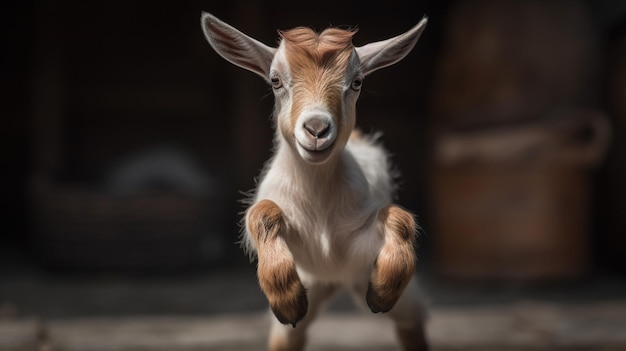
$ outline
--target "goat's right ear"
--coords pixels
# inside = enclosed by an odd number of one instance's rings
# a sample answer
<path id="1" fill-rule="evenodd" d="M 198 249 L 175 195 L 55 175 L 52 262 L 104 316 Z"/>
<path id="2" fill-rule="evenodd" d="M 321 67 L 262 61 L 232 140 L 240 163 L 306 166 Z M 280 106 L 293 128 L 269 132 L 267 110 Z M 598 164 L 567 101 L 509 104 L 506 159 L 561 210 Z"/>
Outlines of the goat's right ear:
<path id="1" fill-rule="evenodd" d="M 248 36 L 209 13 L 203 11 L 201 19 L 201 25 L 206 38 L 210 44 L 218 54 L 228 61 L 238 66 L 258 74 L 268 81 L 270 68 L 276 49 L 268 46 Z"/>

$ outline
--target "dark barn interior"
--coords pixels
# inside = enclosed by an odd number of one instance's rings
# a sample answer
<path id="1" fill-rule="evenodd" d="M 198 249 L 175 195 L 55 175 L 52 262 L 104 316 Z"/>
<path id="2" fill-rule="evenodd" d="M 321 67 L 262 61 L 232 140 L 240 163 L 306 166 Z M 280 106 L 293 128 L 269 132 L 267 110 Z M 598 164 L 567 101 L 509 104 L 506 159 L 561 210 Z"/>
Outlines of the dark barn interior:
<path id="1" fill-rule="evenodd" d="M 4 226 L 0 240 L 0 350 L 40 350 L 32 344 L 51 343 L 54 350 L 75 350 L 69 346 L 54 346 L 54 332 L 39 333 L 22 346 L 11 346 L 1 326 L 22 321 L 75 320 L 97 316 L 124 318 L 130 316 L 216 316 L 264 311 L 266 302 L 256 284 L 254 267 L 238 246 L 241 201 L 272 152 L 272 89 L 256 76 L 226 62 L 208 46 L 199 25 L 201 11 L 208 11 L 266 44 L 277 43 L 277 30 L 304 25 L 320 30 L 330 26 L 359 26 L 353 43 L 358 46 L 402 33 L 428 14 L 429 25 L 413 52 L 399 64 L 368 76 L 357 107 L 357 126 L 366 133 L 382 132 L 382 139 L 401 175 L 396 201 L 417 214 L 421 228 L 418 272 L 423 278 L 425 291 L 435 308 L 494 306 L 505 309 L 520 301 L 618 304 L 616 323 L 626 323 L 626 233 L 626 7 L 621 1 L 475 1 L 367 2 L 207 1 L 93 2 L 43 0 L 11 2 L 3 5 L 2 106 L 2 215 Z M 351 308 L 341 297 L 332 308 L 342 312 Z"/>

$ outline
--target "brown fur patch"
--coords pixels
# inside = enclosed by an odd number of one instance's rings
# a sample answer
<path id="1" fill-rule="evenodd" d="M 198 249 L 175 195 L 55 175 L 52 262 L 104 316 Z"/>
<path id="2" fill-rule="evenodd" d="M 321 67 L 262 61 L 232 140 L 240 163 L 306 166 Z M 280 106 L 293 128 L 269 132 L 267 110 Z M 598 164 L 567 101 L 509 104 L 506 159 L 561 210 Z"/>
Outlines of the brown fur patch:
<path id="1" fill-rule="evenodd" d="M 257 274 L 261 288 L 268 299 L 271 308 L 277 319 L 284 324 L 288 323 L 294 326 L 307 314 L 308 302 L 305 289 L 301 282 L 297 273 L 293 257 L 283 237 L 285 228 L 282 210 L 273 202 L 269 200 L 261 200 L 249 209 L 246 218 L 246 226 L 256 244 L 258 261 Z"/>
<path id="2" fill-rule="evenodd" d="M 373 313 L 386 312 L 391 310 L 411 279 L 414 272 L 416 259 L 414 249 L 416 230 L 416 225 L 413 215 L 396 205 L 391 205 L 382 209 L 379 213 L 378 219 L 381 223 L 383 228 L 384 244 L 380 251 L 371 274 L 369 286 L 366 295 L 366 300 Z"/>
<path id="3" fill-rule="evenodd" d="M 335 59 L 339 53 L 345 52 L 347 50 L 351 51 L 353 47 L 352 42 L 352 38 L 356 32 L 355 30 L 345 30 L 337 28 L 329 28 L 320 33 L 316 33 L 314 30 L 304 27 L 298 27 L 281 33 L 281 37 L 285 42 L 288 51 L 301 56 L 307 56 L 307 59 L 312 61 L 319 65 L 327 64 Z"/>
<path id="4" fill-rule="evenodd" d="M 273 201 L 267 200 L 261 200 L 248 210 L 247 219 L 247 225 L 252 227 L 248 228 L 257 247 L 262 246 L 276 239 L 277 236 L 284 225 L 282 215 L 282 211 Z"/>
<path id="5" fill-rule="evenodd" d="M 351 40 L 356 31 L 329 28 L 318 34 L 309 28 L 299 27 L 280 33 L 285 44 L 287 60 L 292 73 L 293 87 L 293 101 L 291 113 L 292 126 L 306 105 L 319 102 L 327 106 L 335 118 L 340 118 L 342 111 L 342 93 L 344 76 L 354 47 Z"/>

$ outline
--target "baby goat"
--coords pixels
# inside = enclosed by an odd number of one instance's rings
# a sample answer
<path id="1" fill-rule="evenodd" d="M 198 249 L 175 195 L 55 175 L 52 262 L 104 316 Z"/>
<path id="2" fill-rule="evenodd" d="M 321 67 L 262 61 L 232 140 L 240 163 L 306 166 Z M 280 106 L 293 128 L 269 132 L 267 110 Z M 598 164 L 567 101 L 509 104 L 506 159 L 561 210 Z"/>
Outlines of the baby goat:
<path id="1" fill-rule="evenodd" d="M 426 17 L 407 32 L 392 38 L 358 47 L 353 46 L 352 38 L 356 31 L 330 28 L 318 33 L 303 27 L 281 32 L 279 48 L 267 46 L 207 13 L 203 13 L 201 22 L 206 38 L 215 51 L 229 62 L 258 74 L 271 85 L 275 98 L 275 153 L 266 166 L 245 217 L 244 246 L 258 258 L 258 280 L 277 320 L 272 327 L 269 340 L 269 350 L 303 350 L 306 329 L 322 305 L 338 287 L 347 287 L 359 303 L 365 301 L 372 312 L 388 312 L 395 323 L 397 334 L 405 350 L 426 350 L 422 309 L 416 298 L 415 285 L 412 281 L 415 265 L 416 224 L 411 213 L 391 202 L 394 186 L 387 153 L 376 141 L 355 131 L 356 103 L 366 75 L 399 61 L 411 51 L 426 25 Z"/>

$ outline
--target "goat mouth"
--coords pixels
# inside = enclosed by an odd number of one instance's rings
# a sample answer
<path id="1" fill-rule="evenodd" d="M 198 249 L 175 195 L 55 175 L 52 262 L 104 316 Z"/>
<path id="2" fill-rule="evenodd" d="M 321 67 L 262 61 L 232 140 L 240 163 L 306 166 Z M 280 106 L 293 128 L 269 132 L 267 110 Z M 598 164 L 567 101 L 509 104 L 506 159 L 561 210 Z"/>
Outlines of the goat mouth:
<path id="1" fill-rule="evenodd" d="M 324 146 L 322 149 L 318 149 L 307 147 L 303 145 L 299 142 L 297 142 L 298 148 L 300 152 L 299 152 L 302 158 L 309 163 L 318 164 L 325 162 L 328 158 L 332 152 L 334 142 Z"/>

